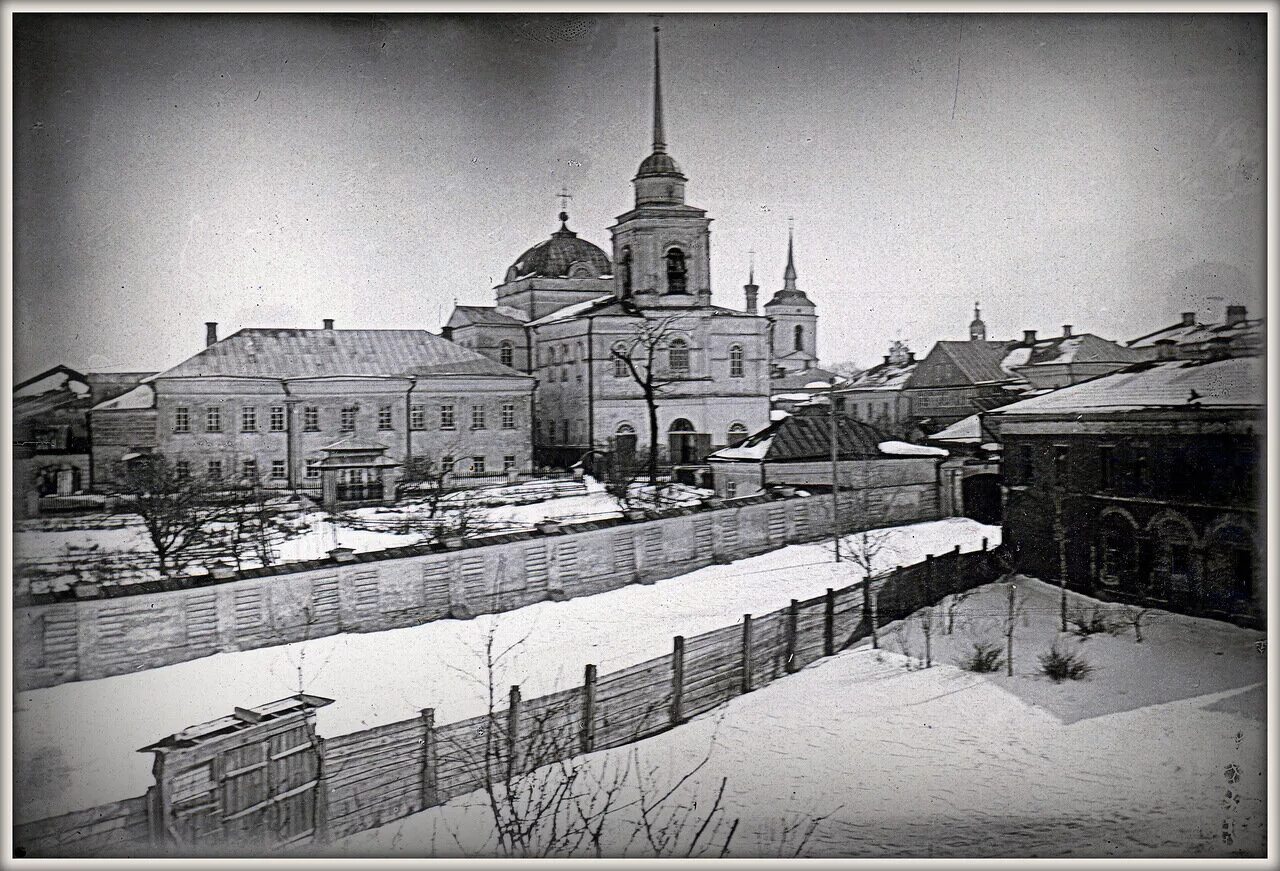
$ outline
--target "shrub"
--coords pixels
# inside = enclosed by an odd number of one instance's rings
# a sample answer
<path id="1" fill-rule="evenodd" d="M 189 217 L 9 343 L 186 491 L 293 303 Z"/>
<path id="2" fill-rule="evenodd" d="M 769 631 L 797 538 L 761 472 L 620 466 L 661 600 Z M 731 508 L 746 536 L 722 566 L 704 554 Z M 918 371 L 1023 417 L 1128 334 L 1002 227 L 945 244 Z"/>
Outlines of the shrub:
<path id="1" fill-rule="evenodd" d="M 986 642 L 975 642 L 972 652 L 965 657 L 959 664 L 962 669 L 973 672 L 984 673 L 989 673 L 997 671 L 1005 665 L 1000 645 Z"/>
<path id="2" fill-rule="evenodd" d="M 1111 634 L 1116 628 L 1107 618 L 1104 612 L 1096 605 L 1091 612 L 1087 613 L 1082 609 L 1078 609 L 1069 616 L 1068 621 L 1074 634 L 1079 637 L 1084 638 L 1094 634 Z"/>
<path id="3" fill-rule="evenodd" d="M 1093 667 L 1086 662 L 1077 652 L 1061 650 L 1056 643 L 1048 652 L 1040 654 L 1038 658 L 1041 665 L 1041 672 L 1056 682 L 1060 682 L 1064 680 L 1079 680 L 1093 671 Z"/>

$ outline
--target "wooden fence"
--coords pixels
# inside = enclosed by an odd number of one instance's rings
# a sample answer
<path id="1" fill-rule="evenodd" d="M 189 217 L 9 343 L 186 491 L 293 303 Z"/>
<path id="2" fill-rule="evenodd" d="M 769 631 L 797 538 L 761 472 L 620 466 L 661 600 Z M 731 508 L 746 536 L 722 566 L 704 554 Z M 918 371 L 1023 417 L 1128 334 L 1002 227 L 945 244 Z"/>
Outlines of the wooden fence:
<path id="1" fill-rule="evenodd" d="M 653 736 L 839 651 L 870 634 L 872 618 L 878 625 L 901 619 L 950 595 L 994 581 L 1000 574 L 984 544 L 982 550 L 964 553 L 958 549 L 861 583 L 798 601 L 765 615 L 745 615 L 741 622 L 688 638 L 676 637 L 669 653 L 600 677 L 594 665 L 585 665 L 582 686 L 525 701 L 512 686 L 505 709 L 439 726 L 435 709 L 424 709 L 418 717 L 321 740 L 322 776 L 312 817 L 320 821 L 312 847 L 322 852 L 324 843 L 400 819 L 516 774 L 592 751 L 625 745 Z M 30 855 L 117 855 L 157 849 L 147 835 L 164 827 L 147 827 L 147 802 L 142 798 L 16 827 L 15 842 Z M 107 826 L 106 833 L 88 831 L 84 825 Z M 873 606 L 869 611 L 864 600 L 869 587 Z"/>
<path id="2" fill-rule="evenodd" d="M 62 593 L 16 596 L 13 622 L 16 687 L 25 690 L 140 671 L 210 655 L 312 639 L 341 632 L 371 632 L 416 625 L 433 620 L 513 610 L 533 603 L 608 592 L 632 583 L 647 583 L 831 534 L 831 497 L 775 498 L 756 496 L 726 501 L 722 507 L 688 507 L 669 510 L 641 521 L 613 519 L 563 525 L 550 534 L 526 531 L 465 540 L 456 547 L 422 544 L 364 553 L 334 551 L 330 558 L 212 575 L 199 574 L 125 586 L 96 586 Z M 841 528 L 847 530 L 936 519 L 935 508 L 889 506 L 868 512 L 853 493 L 840 494 Z"/>

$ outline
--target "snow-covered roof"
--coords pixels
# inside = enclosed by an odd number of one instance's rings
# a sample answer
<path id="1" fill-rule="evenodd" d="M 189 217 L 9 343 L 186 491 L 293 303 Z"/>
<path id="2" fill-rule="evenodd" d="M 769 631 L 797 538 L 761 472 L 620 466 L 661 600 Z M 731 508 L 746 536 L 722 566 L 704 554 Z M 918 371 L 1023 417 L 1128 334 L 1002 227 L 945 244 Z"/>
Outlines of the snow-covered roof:
<path id="1" fill-rule="evenodd" d="M 811 394 L 807 393 L 781 393 L 772 395 L 771 399 L 775 401 L 806 401 L 813 398 Z"/>
<path id="2" fill-rule="evenodd" d="M 925 456 L 949 456 L 949 451 L 940 448 L 894 440 L 879 442 L 878 447 L 881 452 L 888 455 Z"/>
<path id="3" fill-rule="evenodd" d="M 1176 360 L 1135 365 L 1116 373 L 1056 390 L 1001 407 L 989 413 L 1001 415 L 1082 413 L 1089 412 L 1110 413 L 1151 408 L 1180 407 L 1262 408 L 1265 404 L 1264 363 L 1262 357 L 1237 357 L 1209 362 Z"/>
<path id="4" fill-rule="evenodd" d="M 726 448 L 717 451 L 711 456 L 721 459 L 757 460 L 764 459 L 773 441 L 772 435 L 755 443 Z"/>
<path id="5" fill-rule="evenodd" d="M 779 409 L 775 409 L 770 412 L 770 417 L 771 421 L 778 421 L 790 416 L 791 416 L 791 413 L 787 411 Z"/>
<path id="6" fill-rule="evenodd" d="M 152 409 L 155 405 L 155 395 L 153 387 L 148 383 L 144 383 L 123 394 L 94 406 L 91 411 Z"/>
<path id="7" fill-rule="evenodd" d="M 981 437 L 980 416 L 975 414 L 965 418 L 929 437 L 930 441 L 947 441 L 961 443 L 976 443 L 980 441 Z"/>
<path id="8" fill-rule="evenodd" d="M 65 366 L 57 366 L 40 375 L 21 383 L 14 388 L 14 399 L 33 397 L 60 390 L 66 389 L 80 397 L 89 393 L 90 388 L 84 376 Z"/>
<path id="9" fill-rule="evenodd" d="M 538 326 L 572 318 L 604 302 L 614 299 L 612 293 L 601 296 L 566 306 L 540 318 L 529 322 L 528 326 Z"/>

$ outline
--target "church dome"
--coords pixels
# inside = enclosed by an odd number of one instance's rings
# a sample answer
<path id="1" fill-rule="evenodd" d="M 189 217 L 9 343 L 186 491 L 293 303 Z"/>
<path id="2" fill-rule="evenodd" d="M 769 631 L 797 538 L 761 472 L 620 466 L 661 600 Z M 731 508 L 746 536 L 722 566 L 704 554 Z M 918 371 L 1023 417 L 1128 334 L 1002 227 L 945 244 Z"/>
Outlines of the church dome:
<path id="1" fill-rule="evenodd" d="M 676 161 L 664 151 L 654 151 L 641 163 L 636 177 L 659 176 L 677 176 L 684 177 Z"/>
<path id="2" fill-rule="evenodd" d="M 530 276 L 548 278 L 595 278 L 610 275 L 612 271 L 611 262 L 608 256 L 601 248 L 579 237 L 566 227 L 567 213 L 560 212 L 561 228 L 552 234 L 551 238 L 529 248 L 507 270 L 506 280 L 511 281 Z"/>

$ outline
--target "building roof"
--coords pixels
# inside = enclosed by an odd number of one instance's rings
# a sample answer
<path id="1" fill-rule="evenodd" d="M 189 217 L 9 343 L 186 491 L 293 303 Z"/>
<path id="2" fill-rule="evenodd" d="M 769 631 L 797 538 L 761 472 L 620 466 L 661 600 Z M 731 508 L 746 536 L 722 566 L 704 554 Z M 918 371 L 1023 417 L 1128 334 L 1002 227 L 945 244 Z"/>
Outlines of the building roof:
<path id="1" fill-rule="evenodd" d="M 828 412 L 824 409 L 798 412 L 775 422 L 735 446 L 712 453 L 708 459 L 775 462 L 826 459 L 831 457 L 831 420 Z M 887 456 L 921 456 L 925 450 L 930 455 L 943 456 L 946 452 L 936 453 L 937 449 L 889 441 L 884 434 L 871 425 L 844 414 L 836 414 L 840 460 L 883 458 Z"/>
<path id="2" fill-rule="evenodd" d="M 248 329 L 243 329 L 209 346 L 179 365 L 158 374 L 153 379 L 196 377 L 253 377 L 301 379 L 323 377 L 384 377 L 462 375 L 486 375 L 529 378 L 484 356 L 424 330 Z"/>
<path id="3" fill-rule="evenodd" d="M 1219 323 L 1206 324 L 1197 322 L 1190 324 L 1180 322 L 1127 342 L 1129 348 L 1148 348 L 1163 343 L 1171 343 L 1175 345 L 1193 345 L 1205 343 L 1213 340 L 1256 339 L 1260 341 L 1265 340 L 1264 331 L 1265 319 L 1244 319 L 1235 324 Z"/>
<path id="4" fill-rule="evenodd" d="M 1142 354 L 1115 342 L 1107 340 L 1090 333 L 1068 336 L 1062 336 L 1037 340 L 1034 346 L 1014 348 L 1004 362 L 1005 369 L 1014 370 L 1026 366 L 1071 364 L 1076 363 L 1112 362 L 1135 363 L 1144 359 Z"/>
<path id="5" fill-rule="evenodd" d="M 451 327 L 470 325 L 503 326 L 522 327 L 525 321 L 516 316 L 524 314 L 520 310 L 505 306 L 476 306 L 456 305 L 447 325 Z"/>
<path id="6" fill-rule="evenodd" d="M 1018 341 L 952 341 L 937 341 L 927 357 L 919 363 L 908 380 L 907 387 L 959 386 L 1002 382 L 1018 377 L 1002 365 L 1012 349 L 1018 346 Z M 940 377 L 946 368 L 946 362 L 951 364 L 960 381 Z"/>
<path id="7" fill-rule="evenodd" d="M 560 212 L 561 228 L 552 234 L 550 238 L 533 246 L 520 255 L 507 271 L 506 278 L 508 282 L 529 277 L 560 278 L 598 278 L 612 273 L 612 265 L 609 257 L 601 248 L 579 237 L 566 227 L 567 213 Z"/>
<path id="8" fill-rule="evenodd" d="M 566 306 L 528 323 L 527 326 L 539 326 L 580 317 L 614 316 L 629 317 L 640 317 L 647 311 L 666 317 L 678 317 L 681 311 L 707 312 L 716 317 L 760 318 L 761 316 L 713 305 L 698 305 L 691 295 L 689 305 L 680 307 L 666 305 L 661 308 L 642 308 L 630 299 L 621 299 L 609 293 L 593 299 Z"/>
<path id="9" fill-rule="evenodd" d="M 124 393 L 113 398 L 100 403 L 92 408 L 91 411 L 127 410 L 149 409 L 154 407 L 155 392 L 151 384 L 145 382 Z"/>
<path id="10" fill-rule="evenodd" d="M 1003 416 L 1020 415 L 1050 415 L 1100 413 L 1105 414 L 1164 408 L 1236 408 L 1261 409 L 1266 405 L 1264 363 L 1262 357 L 1239 357 L 1212 361 L 1189 361 L 1185 360 L 1139 363 L 1118 372 L 1000 407 L 989 413 Z"/>
<path id="11" fill-rule="evenodd" d="M 883 391 L 894 391 L 902 389 L 920 362 L 912 361 L 903 363 L 881 363 L 860 373 L 846 384 L 837 387 L 837 392 L 870 390 Z"/>
<path id="12" fill-rule="evenodd" d="M 979 443 L 982 439 L 980 420 L 980 415 L 976 414 L 965 418 L 928 437 L 929 441 L 942 441 L 960 443 Z"/>
<path id="13" fill-rule="evenodd" d="M 834 377 L 838 378 L 837 390 L 841 387 L 846 379 L 832 371 L 817 367 L 813 367 L 792 372 L 788 374 L 770 379 L 770 391 L 787 392 L 806 390 L 815 391 L 819 390 L 830 391 L 830 380 Z"/>

